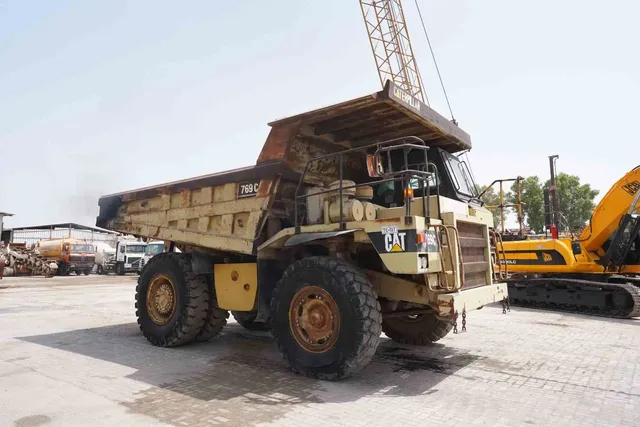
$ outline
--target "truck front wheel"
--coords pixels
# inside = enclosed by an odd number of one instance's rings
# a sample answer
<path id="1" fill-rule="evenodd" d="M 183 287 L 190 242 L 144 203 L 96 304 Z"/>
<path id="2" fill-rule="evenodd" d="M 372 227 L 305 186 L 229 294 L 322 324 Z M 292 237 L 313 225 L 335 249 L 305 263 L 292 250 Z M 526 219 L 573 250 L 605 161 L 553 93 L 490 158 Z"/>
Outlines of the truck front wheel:
<path id="1" fill-rule="evenodd" d="M 115 273 L 118 275 L 125 275 L 126 272 L 124 268 L 124 264 L 122 263 L 117 263 L 115 267 Z"/>
<path id="2" fill-rule="evenodd" d="M 339 259 L 317 256 L 298 260 L 288 268 L 277 285 L 271 300 L 271 326 L 277 345 L 294 372 L 325 380 L 337 380 L 356 373 L 369 363 L 374 355 L 380 340 L 382 316 L 376 293 L 367 278 L 358 269 Z"/>
<path id="3" fill-rule="evenodd" d="M 382 325 L 382 329 L 385 334 L 394 341 L 404 344 L 417 345 L 427 345 L 436 342 L 448 334 L 453 329 L 453 324 L 448 321 L 438 319 L 435 314 L 420 314 L 413 316 L 394 317 L 384 318 Z"/>
<path id="4" fill-rule="evenodd" d="M 136 314 L 139 327 L 146 339 L 154 345 L 164 347 L 173 347 L 183 345 L 191 341 L 200 333 L 207 317 L 209 306 L 209 290 L 207 284 L 192 272 L 190 255 L 178 253 L 163 253 L 151 260 L 138 280 L 138 284 L 136 288 Z"/>

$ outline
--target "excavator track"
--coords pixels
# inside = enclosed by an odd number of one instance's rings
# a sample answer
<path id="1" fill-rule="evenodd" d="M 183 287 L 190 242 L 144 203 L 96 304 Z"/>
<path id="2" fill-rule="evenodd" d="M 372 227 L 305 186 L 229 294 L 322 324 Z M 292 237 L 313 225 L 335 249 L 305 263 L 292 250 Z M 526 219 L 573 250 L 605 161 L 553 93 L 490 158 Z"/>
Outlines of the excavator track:
<path id="1" fill-rule="evenodd" d="M 569 312 L 612 318 L 627 318 L 640 317 L 640 281 L 633 278 L 615 278 L 619 280 L 626 280 L 632 283 L 617 283 L 565 278 L 524 278 L 512 279 L 508 281 L 508 287 L 510 303 L 515 306 L 531 307 L 554 311 Z"/>

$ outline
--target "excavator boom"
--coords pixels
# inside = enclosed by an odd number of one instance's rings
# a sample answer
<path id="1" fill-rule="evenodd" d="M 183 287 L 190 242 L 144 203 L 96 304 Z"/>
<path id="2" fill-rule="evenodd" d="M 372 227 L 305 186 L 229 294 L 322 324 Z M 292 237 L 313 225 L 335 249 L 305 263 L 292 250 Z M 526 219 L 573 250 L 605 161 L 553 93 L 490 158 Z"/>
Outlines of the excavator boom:
<path id="1" fill-rule="evenodd" d="M 582 233 L 578 240 L 586 251 L 593 252 L 597 252 L 613 234 L 618 230 L 620 223 L 624 216 L 630 213 L 637 212 L 640 208 L 638 198 L 635 197 L 640 190 L 640 166 L 638 166 L 624 176 L 614 184 L 601 200 L 594 210 L 589 224 Z"/>

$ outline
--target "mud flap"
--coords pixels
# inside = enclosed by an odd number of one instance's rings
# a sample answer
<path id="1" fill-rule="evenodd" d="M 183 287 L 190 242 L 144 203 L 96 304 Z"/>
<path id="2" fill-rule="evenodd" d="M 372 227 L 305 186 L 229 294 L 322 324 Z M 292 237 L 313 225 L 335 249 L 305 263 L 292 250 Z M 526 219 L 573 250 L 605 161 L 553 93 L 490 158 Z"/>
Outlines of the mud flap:
<path id="1" fill-rule="evenodd" d="M 257 314 L 254 320 L 256 322 L 267 322 L 271 316 L 270 309 L 270 302 L 272 294 L 278 281 L 281 278 L 284 271 L 278 267 L 276 260 L 267 259 L 261 260 L 257 260 L 258 276 L 258 287 L 257 310 Z"/>

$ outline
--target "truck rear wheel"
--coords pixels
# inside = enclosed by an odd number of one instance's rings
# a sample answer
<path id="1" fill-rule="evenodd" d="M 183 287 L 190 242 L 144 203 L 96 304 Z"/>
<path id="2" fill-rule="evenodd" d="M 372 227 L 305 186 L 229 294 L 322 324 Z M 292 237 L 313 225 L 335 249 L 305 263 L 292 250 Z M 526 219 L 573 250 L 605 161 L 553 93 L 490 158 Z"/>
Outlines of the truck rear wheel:
<path id="1" fill-rule="evenodd" d="M 243 328 L 252 331 L 266 331 L 270 330 L 270 324 L 263 322 L 257 322 L 255 321 L 257 313 L 232 311 L 232 315 L 239 325 L 240 324 Z"/>
<path id="2" fill-rule="evenodd" d="M 277 285 L 272 297 L 271 306 L 272 316 L 271 320 L 272 332 L 280 350 L 294 372 L 325 380 L 337 380 L 356 373 L 369 363 L 374 355 L 380 340 L 382 316 L 376 293 L 367 278 L 356 268 L 339 259 L 316 256 L 297 261 L 288 268 Z"/>
<path id="3" fill-rule="evenodd" d="M 192 272 L 190 255 L 177 253 L 165 253 L 157 256 L 146 267 L 144 273 L 139 277 L 136 289 L 136 314 L 139 327 L 146 339 L 154 345 L 164 347 L 173 347 L 183 345 L 191 341 L 200 333 L 207 317 L 209 306 L 209 290 L 207 284 Z"/>
<path id="4" fill-rule="evenodd" d="M 448 321 L 438 319 L 434 314 L 420 314 L 414 316 L 390 317 L 383 320 L 382 327 L 382 331 L 390 338 L 394 341 L 404 344 L 417 345 L 427 345 L 436 342 L 448 334 L 453 328 L 453 324 Z"/>

